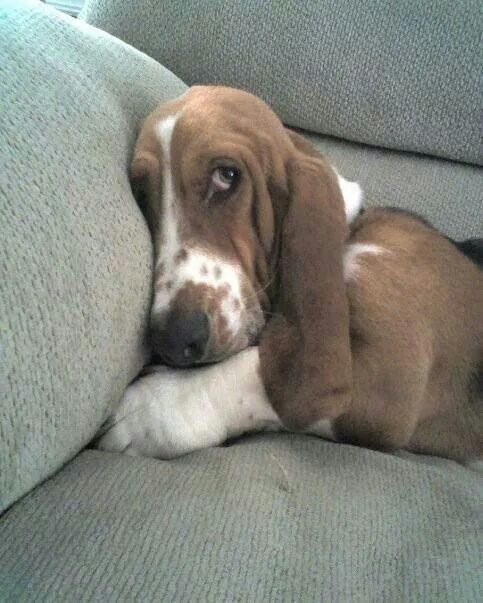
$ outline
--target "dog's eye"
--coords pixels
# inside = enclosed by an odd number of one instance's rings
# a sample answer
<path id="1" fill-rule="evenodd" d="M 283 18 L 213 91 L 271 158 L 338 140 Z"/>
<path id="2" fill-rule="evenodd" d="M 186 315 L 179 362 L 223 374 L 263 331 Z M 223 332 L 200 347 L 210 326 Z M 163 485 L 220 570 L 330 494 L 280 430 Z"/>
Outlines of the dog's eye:
<path id="1" fill-rule="evenodd" d="M 233 166 L 220 166 L 213 170 L 208 192 L 208 198 L 209 198 L 218 193 L 226 193 L 234 190 L 239 182 L 240 176 L 239 170 Z"/>

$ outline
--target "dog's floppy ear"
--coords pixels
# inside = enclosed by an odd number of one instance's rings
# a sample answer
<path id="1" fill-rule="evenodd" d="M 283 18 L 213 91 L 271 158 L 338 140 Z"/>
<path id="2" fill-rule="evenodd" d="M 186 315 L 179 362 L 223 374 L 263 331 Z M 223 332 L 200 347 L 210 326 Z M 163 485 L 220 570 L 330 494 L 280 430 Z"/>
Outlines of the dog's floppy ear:
<path id="1" fill-rule="evenodd" d="M 284 128 L 286 132 L 289 136 L 296 149 L 308 157 L 312 157 L 317 159 L 321 159 L 322 155 L 317 150 L 306 138 L 299 134 L 295 131 L 288 128 Z"/>
<path id="2" fill-rule="evenodd" d="M 282 227 L 279 266 L 279 289 L 275 314 L 264 331 L 260 345 L 261 370 L 266 389 L 273 406 L 286 425 L 298 429 L 306 428 L 320 419 L 336 417 L 346 410 L 350 402 L 352 380 L 348 301 L 344 284 L 342 259 L 344 244 L 348 234 L 343 201 L 335 173 L 315 152 L 308 152 L 297 143 L 296 149 L 287 166 L 289 193 L 288 205 Z"/>

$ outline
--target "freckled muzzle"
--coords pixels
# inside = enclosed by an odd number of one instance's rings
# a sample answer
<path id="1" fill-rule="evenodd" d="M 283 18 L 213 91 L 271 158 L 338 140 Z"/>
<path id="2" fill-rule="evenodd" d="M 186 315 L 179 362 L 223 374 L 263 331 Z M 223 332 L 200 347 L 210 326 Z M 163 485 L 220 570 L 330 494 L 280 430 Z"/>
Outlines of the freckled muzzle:
<path id="1" fill-rule="evenodd" d="M 236 288 L 233 284 L 220 278 L 217 283 L 196 282 L 189 280 L 178 284 L 169 300 L 162 298 L 165 303 L 161 306 L 156 303 L 156 291 L 150 327 L 151 347 L 156 361 L 160 361 L 173 366 L 182 367 L 217 361 L 245 348 L 253 343 L 264 323 L 261 309 L 256 299 L 250 304 L 247 299 L 252 298 L 242 292 L 243 287 Z"/>
<path id="2" fill-rule="evenodd" d="M 151 322 L 151 339 L 153 351 L 164 361 L 175 366 L 187 366 L 202 362 L 208 362 L 225 350 L 233 333 L 229 330 L 228 317 L 224 312 L 225 306 L 229 302 L 230 286 L 225 283 L 218 286 L 188 281 L 178 289 L 176 293 L 170 301 L 167 310 L 161 313 L 154 313 Z M 234 312 L 238 309 L 232 300 Z"/>

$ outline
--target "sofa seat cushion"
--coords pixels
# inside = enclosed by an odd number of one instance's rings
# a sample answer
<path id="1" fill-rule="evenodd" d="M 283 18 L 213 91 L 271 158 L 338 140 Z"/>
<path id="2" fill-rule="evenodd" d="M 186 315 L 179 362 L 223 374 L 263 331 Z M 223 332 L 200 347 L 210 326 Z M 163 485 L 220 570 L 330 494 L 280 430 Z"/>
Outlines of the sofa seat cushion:
<path id="1" fill-rule="evenodd" d="M 472 237 L 483 237 L 482 209 L 483 205 L 483 169 L 471 165 L 447 161 L 439 158 L 398 151 L 391 151 L 369 146 L 351 143 L 333 138 L 302 132 L 308 137 L 320 152 L 328 157 L 342 175 L 361 184 L 367 205 L 399 207 L 420 214 L 446 235 L 456 239 L 464 239 Z"/>
<path id="2" fill-rule="evenodd" d="M 121 601 L 478 601 L 482 593 L 480 512 L 483 501 L 482 477 L 472 470 L 447 460 L 404 454 L 397 456 L 322 441 L 308 436 L 273 434 L 246 438 L 229 447 L 207 449 L 172 461 L 159 461 L 86 450 L 60 472 L 11 508 L 0 520 L 0 596 L 1 600 Z"/>

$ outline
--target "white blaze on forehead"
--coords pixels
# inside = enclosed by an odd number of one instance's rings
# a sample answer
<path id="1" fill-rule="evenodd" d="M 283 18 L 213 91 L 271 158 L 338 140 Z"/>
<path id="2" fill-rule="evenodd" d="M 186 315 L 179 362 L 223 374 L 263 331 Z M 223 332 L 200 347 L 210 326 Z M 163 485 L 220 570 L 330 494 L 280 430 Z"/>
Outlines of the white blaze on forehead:
<path id="1" fill-rule="evenodd" d="M 202 250 L 182 244 L 180 229 L 182 219 L 181 208 L 177 202 L 174 184 L 171 150 L 173 132 L 180 113 L 164 119 L 157 124 L 156 129 L 162 150 L 163 158 L 163 178 L 161 230 L 158 236 L 157 246 L 159 253 L 156 264 L 157 272 L 163 271 L 155 286 L 155 295 L 152 313 L 165 312 L 180 289 L 189 282 L 198 285 L 206 285 L 216 289 L 224 286 L 228 291 L 221 303 L 220 311 L 225 319 L 227 329 L 234 333 L 240 328 L 242 299 L 241 283 L 242 279 L 241 269 L 237 266 Z M 184 255 L 181 259 L 177 256 L 180 252 Z"/>
<path id="2" fill-rule="evenodd" d="M 173 131 L 180 113 L 172 115 L 160 121 L 157 125 L 157 132 L 162 146 L 163 154 L 163 158 L 164 162 L 169 164 L 171 160 L 171 142 Z"/>
<path id="3" fill-rule="evenodd" d="M 176 207 L 171 158 L 171 144 L 173 133 L 179 114 L 166 118 L 158 123 L 156 129 L 161 144 L 163 159 L 163 168 L 162 172 L 163 178 L 162 205 L 161 231 L 159 235 L 158 248 L 161 250 L 158 262 L 163 260 L 163 257 L 174 257 L 180 247 L 179 234 L 179 208 Z"/>
<path id="4" fill-rule="evenodd" d="M 369 254 L 378 255 L 386 251 L 383 247 L 374 244 L 358 243 L 352 243 L 347 246 L 343 258 L 343 267 L 344 277 L 346 281 L 356 276 L 360 267 L 358 260 L 362 254 Z"/>

